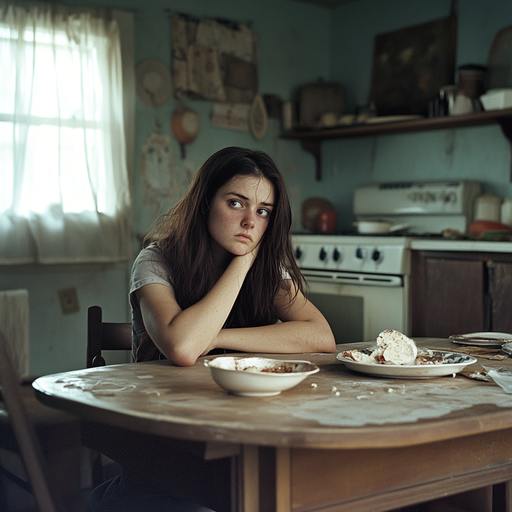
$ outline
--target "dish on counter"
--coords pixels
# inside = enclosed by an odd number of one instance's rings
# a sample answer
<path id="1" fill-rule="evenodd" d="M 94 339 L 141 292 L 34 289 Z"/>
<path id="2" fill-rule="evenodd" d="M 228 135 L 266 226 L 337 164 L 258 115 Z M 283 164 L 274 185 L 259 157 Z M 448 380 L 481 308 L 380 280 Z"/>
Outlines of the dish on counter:
<path id="1" fill-rule="evenodd" d="M 512 356 L 512 342 L 510 342 L 503 344 L 500 351 L 510 356 Z"/>
<path id="2" fill-rule="evenodd" d="M 355 361 L 338 353 L 336 357 L 341 362 L 348 368 L 358 372 L 376 376 L 395 378 L 404 378 L 423 379 L 451 375 L 459 372 L 468 366 L 478 361 L 476 358 L 468 355 L 443 351 L 432 350 L 433 355 L 443 358 L 443 363 L 433 364 L 401 365 L 364 363 Z"/>
<path id="3" fill-rule="evenodd" d="M 512 342 L 512 334 L 497 332 L 476 332 L 474 333 L 453 335 L 448 338 L 453 342 L 460 345 L 475 346 L 484 346 L 488 348 L 499 348 L 508 342 Z"/>
<path id="4" fill-rule="evenodd" d="M 316 365 L 308 361 L 296 360 L 279 360 L 256 357 L 240 357 L 223 356 L 210 360 L 205 360 L 205 364 L 208 368 L 213 379 L 218 385 L 232 394 L 241 396 L 256 397 L 274 396 L 279 394 L 283 391 L 292 388 L 310 375 L 316 374 L 320 370 Z"/>
<path id="5" fill-rule="evenodd" d="M 365 122 L 368 124 L 376 124 L 392 122 L 406 121 L 418 119 L 422 119 L 424 117 L 420 115 L 396 115 L 392 116 L 382 116 L 368 117 Z"/>

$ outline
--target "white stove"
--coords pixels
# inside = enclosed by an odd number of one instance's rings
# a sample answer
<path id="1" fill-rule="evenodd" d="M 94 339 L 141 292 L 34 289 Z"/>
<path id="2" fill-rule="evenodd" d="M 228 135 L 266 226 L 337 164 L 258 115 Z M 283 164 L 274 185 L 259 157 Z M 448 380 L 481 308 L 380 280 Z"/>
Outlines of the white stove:
<path id="1" fill-rule="evenodd" d="M 409 259 L 407 255 L 408 242 L 406 237 L 323 235 L 293 235 L 293 240 L 296 260 L 302 271 L 313 270 L 324 271 L 391 274 L 409 274 Z"/>
<path id="2" fill-rule="evenodd" d="M 355 220 L 360 221 L 378 219 L 409 226 L 408 233 L 415 234 L 435 234 L 440 235 L 444 229 L 453 229 L 465 232 L 473 219 L 473 214 L 475 199 L 481 194 L 481 186 L 479 182 L 467 180 L 449 180 L 451 181 L 408 182 L 369 184 L 358 187 L 354 194 L 353 209 Z"/>
<path id="3" fill-rule="evenodd" d="M 409 295 L 409 282 L 411 257 L 409 245 L 410 236 L 441 236 L 443 229 L 457 229 L 464 232 L 472 220 L 474 199 L 480 194 L 480 183 L 468 181 L 370 184 L 359 187 L 354 194 L 354 220 L 386 220 L 396 224 L 409 224 L 409 236 L 341 234 L 293 234 L 292 239 L 297 263 L 308 285 L 308 298 L 315 304 L 328 320 L 338 343 L 375 340 L 378 334 L 384 329 L 394 329 L 406 334 L 410 334 Z"/>

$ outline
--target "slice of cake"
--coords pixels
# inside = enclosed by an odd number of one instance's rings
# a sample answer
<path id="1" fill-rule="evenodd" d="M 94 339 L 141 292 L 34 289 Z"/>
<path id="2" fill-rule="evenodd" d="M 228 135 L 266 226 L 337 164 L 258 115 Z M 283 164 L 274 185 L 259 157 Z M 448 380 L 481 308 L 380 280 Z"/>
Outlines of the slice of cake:
<path id="1" fill-rule="evenodd" d="M 414 341 L 398 331 L 387 329 L 389 330 L 382 331 L 377 338 L 377 351 L 376 358 L 384 360 L 381 362 L 389 362 L 398 365 L 413 365 L 417 356 L 417 347 Z"/>

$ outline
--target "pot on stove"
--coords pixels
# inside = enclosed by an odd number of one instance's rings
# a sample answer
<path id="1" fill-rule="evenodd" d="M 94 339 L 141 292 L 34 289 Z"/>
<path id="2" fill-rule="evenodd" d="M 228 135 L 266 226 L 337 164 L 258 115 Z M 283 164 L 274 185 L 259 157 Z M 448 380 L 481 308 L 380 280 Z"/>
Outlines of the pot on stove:
<path id="1" fill-rule="evenodd" d="M 381 220 L 375 220 L 373 221 L 367 220 L 363 221 L 360 221 L 352 223 L 357 227 L 358 233 L 363 234 L 389 234 L 393 233 L 396 234 L 406 232 L 410 226 L 406 224 L 393 224 L 392 222 Z"/>

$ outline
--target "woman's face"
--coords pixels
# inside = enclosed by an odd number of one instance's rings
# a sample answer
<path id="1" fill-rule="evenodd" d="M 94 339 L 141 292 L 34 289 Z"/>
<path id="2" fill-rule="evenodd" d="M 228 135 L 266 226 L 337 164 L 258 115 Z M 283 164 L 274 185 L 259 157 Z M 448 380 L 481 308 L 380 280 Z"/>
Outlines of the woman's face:
<path id="1" fill-rule="evenodd" d="M 209 232 L 213 241 L 214 250 L 218 250 L 218 256 L 225 256 L 227 252 L 236 255 L 244 255 L 253 250 L 258 244 L 267 228 L 274 203 L 274 190 L 270 181 L 263 177 L 238 175 L 219 188 L 214 197 L 211 205 L 208 223 Z"/>

